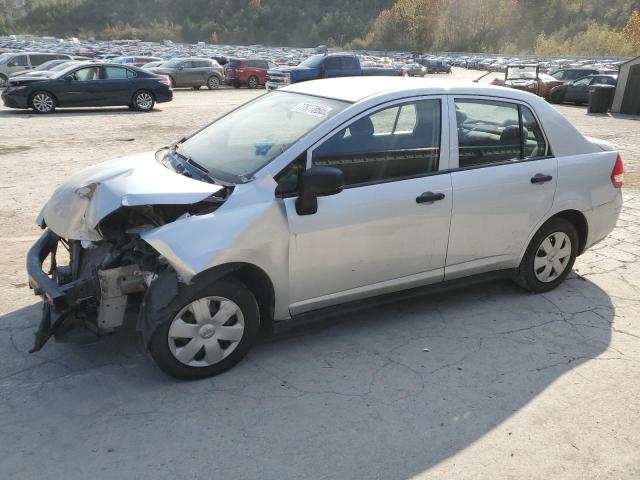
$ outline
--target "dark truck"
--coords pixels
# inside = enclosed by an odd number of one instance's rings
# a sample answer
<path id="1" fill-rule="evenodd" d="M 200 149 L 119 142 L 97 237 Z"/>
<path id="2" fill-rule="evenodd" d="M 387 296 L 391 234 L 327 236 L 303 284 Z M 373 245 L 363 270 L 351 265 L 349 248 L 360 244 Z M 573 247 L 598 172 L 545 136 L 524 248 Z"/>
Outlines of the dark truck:
<path id="1" fill-rule="evenodd" d="M 358 57 L 354 55 L 336 54 L 319 54 L 311 56 L 295 67 L 280 67 L 268 70 L 266 86 L 268 90 L 277 89 L 295 83 L 317 79 L 341 77 L 366 76 L 403 76 L 407 75 L 400 69 L 376 68 L 362 68 Z"/>

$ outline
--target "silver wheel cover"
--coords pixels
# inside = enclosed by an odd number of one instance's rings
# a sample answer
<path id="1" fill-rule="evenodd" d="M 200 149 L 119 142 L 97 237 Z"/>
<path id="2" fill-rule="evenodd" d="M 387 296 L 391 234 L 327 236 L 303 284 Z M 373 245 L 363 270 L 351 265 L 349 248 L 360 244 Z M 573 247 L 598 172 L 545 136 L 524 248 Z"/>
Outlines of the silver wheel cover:
<path id="1" fill-rule="evenodd" d="M 572 249 L 571 241 L 568 235 L 563 232 L 554 232 L 545 238 L 539 246 L 535 256 L 533 265 L 535 277 L 541 282 L 546 283 L 554 281 L 565 271 L 571 257 Z"/>
<path id="2" fill-rule="evenodd" d="M 230 355 L 237 347 L 243 337 L 245 324 L 243 314 L 239 306 L 234 302 L 224 297 L 208 296 L 194 301 L 185 306 L 173 319 L 170 326 L 168 336 L 168 344 L 171 352 L 176 359 L 183 364 L 193 367 L 207 367 L 218 363 Z"/>
<path id="3" fill-rule="evenodd" d="M 37 111 L 42 112 L 47 112 L 52 110 L 54 105 L 53 99 L 49 95 L 42 93 L 40 93 L 35 95 L 32 101 L 33 106 Z"/>
<path id="4" fill-rule="evenodd" d="M 143 110 L 147 110 L 150 109 L 153 104 L 153 99 L 151 95 L 145 92 L 141 92 L 143 93 L 139 93 L 136 97 L 136 104 L 139 108 Z"/>
<path id="5" fill-rule="evenodd" d="M 216 78 L 218 77 L 211 77 L 208 83 L 209 87 L 213 88 L 217 88 L 219 85 L 219 80 Z"/>

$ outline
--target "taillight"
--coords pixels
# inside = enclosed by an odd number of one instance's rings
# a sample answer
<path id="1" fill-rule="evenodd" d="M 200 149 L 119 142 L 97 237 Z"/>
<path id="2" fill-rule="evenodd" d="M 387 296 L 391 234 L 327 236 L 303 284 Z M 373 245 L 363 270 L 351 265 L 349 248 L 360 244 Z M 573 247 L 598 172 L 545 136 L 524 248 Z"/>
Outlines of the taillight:
<path id="1" fill-rule="evenodd" d="M 623 186 L 624 170 L 623 162 L 620 154 L 618 154 L 616 160 L 614 167 L 611 174 L 611 181 L 614 188 L 620 188 Z"/>
<path id="2" fill-rule="evenodd" d="M 160 78 L 159 83 L 167 86 L 171 86 L 171 83 L 168 77 L 165 77 L 161 79 Z"/>

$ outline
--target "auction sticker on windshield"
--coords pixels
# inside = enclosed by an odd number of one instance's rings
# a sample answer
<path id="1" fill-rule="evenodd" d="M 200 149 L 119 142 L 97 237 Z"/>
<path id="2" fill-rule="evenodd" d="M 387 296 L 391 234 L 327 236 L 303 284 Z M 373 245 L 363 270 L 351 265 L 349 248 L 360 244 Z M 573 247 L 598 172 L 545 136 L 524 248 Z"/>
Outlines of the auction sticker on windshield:
<path id="1" fill-rule="evenodd" d="M 296 112 L 303 113 L 316 117 L 321 117 L 327 115 L 333 108 L 323 105 L 303 102 L 298 104 L 291 109 L 292 112 Z"/>

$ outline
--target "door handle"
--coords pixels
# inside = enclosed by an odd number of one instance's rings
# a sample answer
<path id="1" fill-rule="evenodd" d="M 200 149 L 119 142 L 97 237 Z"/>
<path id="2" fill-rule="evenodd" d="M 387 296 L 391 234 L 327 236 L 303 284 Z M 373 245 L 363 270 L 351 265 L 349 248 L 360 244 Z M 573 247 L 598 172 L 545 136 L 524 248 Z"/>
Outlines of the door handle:
<path id="1" fill-rule="evenodd" d="M 430 203 L 441 200 L 445 198 L 445 194 L 443 193 L 424 192 L 424 193 L 417 197 L 416 199 L 416 203 L 420 204 L 425 203 Z"/>
<path id="2" fill-rule="evenodd" d="M 539 173 L 530 179 L 530 180 L 532 184 L 536 184 L 545 183 L 550 181 L 554 178 L 550 175 L 546 175 Z"/>

